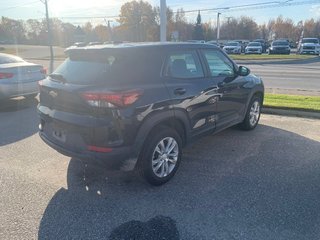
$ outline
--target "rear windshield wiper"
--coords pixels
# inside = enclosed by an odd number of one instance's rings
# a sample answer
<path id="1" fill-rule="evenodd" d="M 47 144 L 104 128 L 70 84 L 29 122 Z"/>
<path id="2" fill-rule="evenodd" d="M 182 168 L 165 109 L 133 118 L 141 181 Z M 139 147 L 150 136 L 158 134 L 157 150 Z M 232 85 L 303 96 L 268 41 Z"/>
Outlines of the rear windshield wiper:
<path id="1" fill-rule="evenodd" d="M 52 73 L 52 74 L 49 75 L 49 76 L 53 81 L 57 81 L 60 82 L 65 83 L 67 82 L 63 75 L 59 74 Z"/>

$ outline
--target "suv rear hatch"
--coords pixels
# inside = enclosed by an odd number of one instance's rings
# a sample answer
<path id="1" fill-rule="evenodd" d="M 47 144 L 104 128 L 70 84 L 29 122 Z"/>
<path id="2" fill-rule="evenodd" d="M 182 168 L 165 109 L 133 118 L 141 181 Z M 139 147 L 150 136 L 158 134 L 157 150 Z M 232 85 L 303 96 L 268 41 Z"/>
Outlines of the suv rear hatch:
<path id="1" fill-rule="evenodd" d="M 86 149 L 101 152 L 107 151 L 109 147 L 122 145 L 123 141 L 121 134 L 118 113 L 119 108 L 132 104 L 138 99 L 141 93 L 140 90 L 134 89 L 134 82 L 130 83 L 136 76 L 139 71 L 130 71 L 133 67 L 134 54 L 128 54 L 128 50 L 124 53 L 118 49 L 76 49 L 68 52 L 69 58 L 61 65 L 45 80 L 40 83 L 40 103 L 38 107 L 41 118 L 41 128 L 47 139 L 57 145 L 62 146 L 75 152 L 81 152 Z"/>

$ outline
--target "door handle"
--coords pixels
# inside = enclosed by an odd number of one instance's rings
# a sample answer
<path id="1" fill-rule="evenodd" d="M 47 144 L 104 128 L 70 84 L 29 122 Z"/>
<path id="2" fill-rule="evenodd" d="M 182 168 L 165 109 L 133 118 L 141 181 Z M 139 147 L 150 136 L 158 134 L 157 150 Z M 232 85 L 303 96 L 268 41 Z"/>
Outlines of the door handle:
<path id="1" fill-rule="evenodd" d="M 178 88 L 174 90 L 174 94 L 177 95 L 184 95 L 186 93 L 186 89 L 182 88 Z"/>

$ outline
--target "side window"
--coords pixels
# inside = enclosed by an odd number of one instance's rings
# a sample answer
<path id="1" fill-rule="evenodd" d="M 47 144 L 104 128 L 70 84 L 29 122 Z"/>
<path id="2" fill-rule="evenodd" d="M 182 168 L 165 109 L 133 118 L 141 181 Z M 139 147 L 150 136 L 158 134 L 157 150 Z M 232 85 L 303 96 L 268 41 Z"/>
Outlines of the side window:
<path id="1" fill-rule="evenodd" d="M 189 79 L 196 78 L 200 78 L 204 77 L 203 69 L 202 69 L 200 61 L 196 52 L 190 51 L 186 52 L 178 52 L 170 54 L 167 58 L 166 63 L 165 72 L 165 76 L 176 78 L 185 78 Z"/>
<path id="2" fill-rule="evenodd" d="M 232 63 L 224 54 L 219 51 L 215 50 L 204 50 L 203 52 L 208 64 L 210 71 L 212 77 L 227 77 L 234 76 L 234 67 Z"/>

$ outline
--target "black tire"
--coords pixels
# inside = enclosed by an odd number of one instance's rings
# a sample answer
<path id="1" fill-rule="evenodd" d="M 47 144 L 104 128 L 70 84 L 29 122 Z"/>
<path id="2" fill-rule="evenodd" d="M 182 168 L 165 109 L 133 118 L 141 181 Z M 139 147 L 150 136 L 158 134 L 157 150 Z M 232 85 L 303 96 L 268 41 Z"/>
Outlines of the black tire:
<path id="1" fill-rule="evenodd" d="M 141 174 L 146 180 L 146 181 L 152 185 L 157 186 L 161 185 L 169 181 L 173 177 L 177 170 L 179 166 L 181 160 L 182 152 L 182 140 L 179 134 L 174 129 L 167 127 L 163 126 L 159 126 L 154 130 L 150 133 L 146 140 L 139 158 L 139 166 Z M 162 155 L 156 150 L 161 141 L 169 143 L 167 139 L 174 139 L 178 147 L 171 150 L 177 149 L 177 155 L 175 164 L 168 159 L 170 155 L 166 153 Z M 160 177 L 161 171 L 165 171 L 164 168 L 168 169 L 172 168 L 169 170 L 168 174 Z M 158 161 L 158 166 L 156 166 L 156 161 L 155 163 L 153 158 L 162 159 Z M 155 171 L 153 170 L 160 165 L 162 166 Z M 166 160 L 161 158 L 165 156 L 163 155 L 168 156 Z M 160 173 L 156 172 L 160 169 Z M 162 161 L 162 164 L 159 163 Z"/>
<path id="2" fill-rule="evenodd" d="M 262 106 L 261 101 L 262 103 L 261 97 L 260 97 L 256 95 L 254 96 L 253 96 L 248 106 L 246 114 L 244 119 L 242 123 L 239 125 L 241 129 L 246 130 L 253 130 L 258 124 L 260 118 L 261 112 L 261 108 Z M 256 112 L 252 113 L 253 108 L 255 108 L 255 104 L 258 104 L 258 112 Z M 255 119 L 255 121 L 252 120 L 253 116 Z M 254 116 L 252 115 L 253 113 L 254 115 Z"/>

